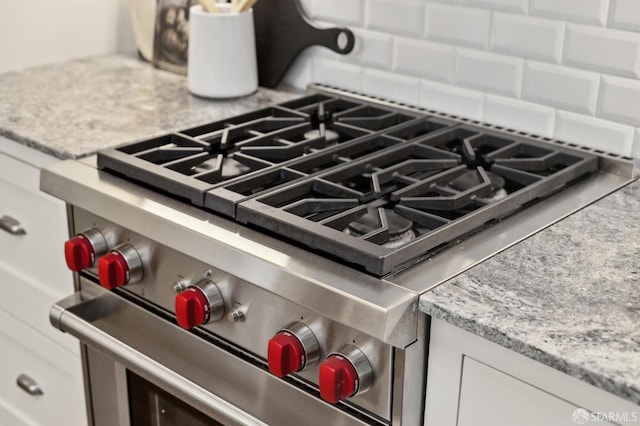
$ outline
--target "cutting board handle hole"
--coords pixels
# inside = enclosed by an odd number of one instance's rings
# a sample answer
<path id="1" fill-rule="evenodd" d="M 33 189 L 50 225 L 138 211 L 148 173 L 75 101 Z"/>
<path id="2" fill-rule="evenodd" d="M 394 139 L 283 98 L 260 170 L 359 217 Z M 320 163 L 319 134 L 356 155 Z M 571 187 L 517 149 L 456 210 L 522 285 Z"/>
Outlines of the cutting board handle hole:
<path id="1" fill-rule="evenodd" d="M 336 40 L 337 47 L 340 52 L 344 52 L 346 53 L 352 49 L 354 41 L 353 38 L 353 34 L 349 31 L 343 30 L 338 33 Z"/>

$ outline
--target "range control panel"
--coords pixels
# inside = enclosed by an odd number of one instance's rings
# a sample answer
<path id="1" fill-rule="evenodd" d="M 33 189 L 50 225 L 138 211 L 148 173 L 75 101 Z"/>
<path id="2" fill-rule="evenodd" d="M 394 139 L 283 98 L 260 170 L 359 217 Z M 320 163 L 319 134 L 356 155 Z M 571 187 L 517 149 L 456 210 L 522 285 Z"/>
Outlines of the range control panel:
<path id="1" fill-rule="evenodd" d="M 393 355 L 392 347 L 257 286 L 206 264 L 207 253 L 199 260 L 160 244 L 144 236 L 80 209 L 74 207 L 74 236 L 65 244 L 64 253 L 68 267 L 72 270 L 93 275 L 103 287 L 112 290 L 116 288 L 134 294 L 171 314 L 175 318 L 177 325 L 187 330 L 200 327 L 265 361 L 270 373 L 282 378 L 292 375 L 319 391 L 321 398 L 332 404 L 341 401 L 359 406 L 382 418 L 390 418 L 391 402 Z"/>

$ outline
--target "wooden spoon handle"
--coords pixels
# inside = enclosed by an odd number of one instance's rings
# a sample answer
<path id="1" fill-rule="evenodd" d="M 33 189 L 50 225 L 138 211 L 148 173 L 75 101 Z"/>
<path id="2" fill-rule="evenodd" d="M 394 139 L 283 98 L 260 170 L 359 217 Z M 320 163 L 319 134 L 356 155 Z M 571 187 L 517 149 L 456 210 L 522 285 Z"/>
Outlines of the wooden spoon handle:
<path id="1" fill-rule="evenodd" d="M 216 5 L 216 0 L 200 0 L 201 3 L 206 11 L 210 13 L 219 13 L 219 10 Z"/>

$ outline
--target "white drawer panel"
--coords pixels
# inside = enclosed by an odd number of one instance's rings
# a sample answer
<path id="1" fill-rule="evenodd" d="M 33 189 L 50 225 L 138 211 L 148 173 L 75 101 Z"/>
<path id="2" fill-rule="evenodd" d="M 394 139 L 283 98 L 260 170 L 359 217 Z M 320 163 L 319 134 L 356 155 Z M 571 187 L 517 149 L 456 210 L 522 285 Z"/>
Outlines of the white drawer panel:
<path id="1" fill-rule="evenodd" d="M 33 424 L 26 418 L 21 417 L 21 414 L 15 412 L 15 408 L 13 407 L 7 402 L 1 399 L 0 400 L 0 425 L 25 426 Z"/>
<path id="2" fill-rule="evenodd" d="M 63 247 L 68 235 L 66 223 L 66 210 L 63 202 L 56 200 L 41 193 L 29 191 L 0 179 L 0 216 L 8 215 L 21 223 L 27 232 L 23 235 L 13 235 L 0 229 L 0 267 L 9 270 L 14 270 L 16 275 L 28 276 L 32 280 L 45 284 L 62 297 L 66 295 L 72 291 L 72 274 L 66 269 Z"/>
<path id="3" fill-rule="evenodd" d="M 21 417 L 29 419 L 29 423 L 40 425 L 86 425 L 86 416 L 83 391 L 82 380 L 77 377 L 72 377 L 56 366 L 60 354 L 51 353 L 50 348 L 43 348 L 44 351 L 35 353 L 18 343 L 15 339 L 16 334 L 22 339 L 30 340 L 32 336 L 24 336 L 30 334 L 28 328 L 5 313 L 0 312 L 0 321 L 4 330 L 0 334 L 0 348 L 2 348 L 2 362 L 0 362 L 0 398 L 17 413 L 16 417 Z M 25 374 L 35 380 L 43 391 L 42 395 L 32 396 L 17 386 L 16 381 L 20 374 Z M 8 330 L 12 335 L 3 334 Z M 69 353 L 68 357 L 75 357 Z"/>
<path id="4" fill-rule="evenodd" d="M 0 267 L 0 286 L 3 296 L 0 300 L 0 309 L 8 313 L 43 335 L 43 337 L 62 346 L 76 356 L 80 356 L 78 340 L 73 337 L 54 328 L 49 321 L 49 310 L 54 303 L 61 299 L 56 292 L 50 290 L 47 286 L 25 280 Z"/>
<path id="5" fill-rule="evenodd" d="M 41 362 L 57 369 L 78 382 L 82 382 L 82 367 L 80 358 L 77 349 L 71 350 L 54 342 L 36 330 L 27 325 L 18 318 L 1 309 L 0 311 L 0 336 L 4 336 L 10 340 L 14 346 L 17 345 L 32 353 L 37 354 L 42 357 Z M 0 351 L 5 349 L 0 345 Z"/>

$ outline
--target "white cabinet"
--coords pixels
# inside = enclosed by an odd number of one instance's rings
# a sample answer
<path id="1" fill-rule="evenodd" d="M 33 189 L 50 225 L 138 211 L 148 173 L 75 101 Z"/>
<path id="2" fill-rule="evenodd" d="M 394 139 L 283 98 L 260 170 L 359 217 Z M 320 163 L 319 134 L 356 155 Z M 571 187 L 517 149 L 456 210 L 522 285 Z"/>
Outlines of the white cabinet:
<path id="1" fill-rule="evenodd" d="M 591 424 L 594 419 L 598 425 L 637 425 L 640 421 L 640 407 L 498 345 L 439 320 L 432 319 L 427 380 L 427 397 L 425 407 L 425 426 L 574 426 L 578 424 Z M 616 417 L 615 422 L 606 422 L 607 416 Z"/>
<path id="2" fill-rule="evenodd" d="M 48 312 L 53 303 L 73 292 L 72 274 L 66 269 L 63 254 L 63 244 L 67 237 L 66 210 L 64 203 L 39 191 L 40 168 L 59 160 L 0 137 L 0 218 L 10 218 L 20 224 L 25 233 L 15 233 L 8 229 L 0 229 L 0 349 L 2 354 L 0 365 L 0 425 L 87 425 L 79 347 L 77 340 L 54 329 L 49 323 Z M 23 374 L 34 381 L 41 390 L 41 394 L 33 395 L 18 386 L 17 379 Z"/>

